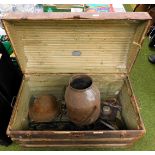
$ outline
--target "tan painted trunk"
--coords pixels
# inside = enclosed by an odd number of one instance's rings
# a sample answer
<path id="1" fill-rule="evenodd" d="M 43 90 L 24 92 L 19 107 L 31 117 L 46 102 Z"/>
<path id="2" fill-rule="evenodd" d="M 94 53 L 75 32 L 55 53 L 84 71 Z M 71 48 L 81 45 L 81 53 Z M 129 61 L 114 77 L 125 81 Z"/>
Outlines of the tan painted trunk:
<path id="1" fill-rule="evenodd" d="M 130 81 L 128 76 L 143 41 L 149 22 L 150 16 L 146 13 L 103 13 L 99 14 L 87 13 L 45 13 L 41 14 L 8 14 L 3 17 L 3 23 L 11 41 L 20 65 L 24 75 L 23 81 L 16 101 L 11 119 L 8 128 L 7 133 L 11 138 L 22 146 L 27 147 L 68 147 L 72 146 L 77 147 L 123 147 L 130 146 L 144 135 L 146 131 L 141 118 L 137 100 L 131 87 Z M 118 97 L 122 105 L 122 114 L 128 130 L 118 130 L 112 131 L 108 130 L 80 131 L 34 131 L 28 130 L 28 108 L 31 97 L 44 93 L 51 93 L 59 99 L 64 98 L 64 93 L 70 77 L 79 73 L 82 74 L 87 74 L 92 77 L 95 85 L 99 88 L 102 100 L 108 97 Z M 74 55 L 74 51 L 78 51 L 80 55 Z"/>

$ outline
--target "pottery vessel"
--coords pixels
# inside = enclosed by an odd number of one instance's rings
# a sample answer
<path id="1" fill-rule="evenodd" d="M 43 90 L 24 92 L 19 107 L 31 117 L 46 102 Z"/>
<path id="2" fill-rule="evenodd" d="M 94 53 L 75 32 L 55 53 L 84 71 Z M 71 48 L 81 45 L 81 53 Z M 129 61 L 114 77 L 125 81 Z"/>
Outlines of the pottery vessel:
<path id="1" fill-rule="evenodd" d="M 65 98 L 68 115 L 69 119 L 74 123 L 79 126 L 87 125 L 91 124 L 97 120 L 100 114 L 100 93 L 98 89 L 93 83 L 93 82 L 92 78 L 86 75 L 78 75 L 71 77 L 68 87 L 66 89 L 65 94 Z"/>
<path id="2" fill-rule="evenodd" d="M 58 115 L 59 111 L 59 107 L 55 97 L 51 95 L 41 95 L 34 99 L 34 102 L 31 103 L 29 107 L 29 117 L 30 121 L 37 122 L 50 122 Z"/>

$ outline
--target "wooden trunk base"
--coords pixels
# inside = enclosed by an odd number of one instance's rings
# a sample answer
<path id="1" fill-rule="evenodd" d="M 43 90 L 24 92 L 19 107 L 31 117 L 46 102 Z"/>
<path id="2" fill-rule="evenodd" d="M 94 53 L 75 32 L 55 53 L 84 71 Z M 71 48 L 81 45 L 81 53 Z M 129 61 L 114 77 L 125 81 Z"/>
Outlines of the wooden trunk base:
<path id="1" fill-rule="evenodd" d="M 47 145 L 49 144 L 44 145 L 40 144 L 41 145 L 31 144 L 32 145 L 28 144 L 21 144 L 22 147 L 29 148 L 48 148 L 46 147 L 50 148 L 49 147 L 53 148 L 51 147 L 57 148 L 61 148 L 59 149 L 64 148 L 122 148 L 131 147 L 132 145 L 131 143 L 125 144 L 119 144 L 113 143 L 115 144 L 95 144 L 89 145 L 91 144 L 79 145 L 75 144 L 77 145 L 59 145 L 61 144 L 57 145 Z"/>

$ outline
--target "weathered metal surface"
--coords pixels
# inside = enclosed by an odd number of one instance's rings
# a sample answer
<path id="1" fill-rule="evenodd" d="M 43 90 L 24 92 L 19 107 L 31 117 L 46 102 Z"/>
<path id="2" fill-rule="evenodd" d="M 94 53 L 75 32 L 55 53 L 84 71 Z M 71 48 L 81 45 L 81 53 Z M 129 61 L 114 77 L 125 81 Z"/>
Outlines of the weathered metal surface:
<path id="1" fill-rule="evenodd" d="M 78 135 L 75 137 L 72 136 L 72 139 L 70 136 L 66 136 L 66 138 L 65 139 L 63 135 L 59 140 L 58 136 L 57 138 L 46 138 L 43 136 L 44 138 L 21 138 L 23 137 L 17 138 L 12 138 L 21 145 L 25 147 L 27 146 L 32 147 L 73 147 L 71 146 L 80 147 L 91 147 L 89 148 L 96 147 L 117 147 L 124 146 L 124 147 L 129 145 L 131 146 L 136 141 L 144 134 L 142 133 L 140 134 L 139 132 L 137 135 L 136 130 L 134 133 L 133 131 L 129 134 L 130 131 L 127 131 L 125 135 L 121 134 L 124 136 L 118 137 L 121 135 L 118 133 L 116 133 L 115 138 L 113 133 L 112 133 L 109 135 L 108 132 L 110 131 L 105 131 L 105 136 L 107 133 L 110 137 L 106 136 L 104 139 L 101 135 L 102 134 L 95 134 L 97 135 L 93 137 L 95 138 L 90 137 L 94 134 L 92 133 L 89 138 L 87 137 L 77 137 L 81 135 L 76 134 Z M 123 134 L 123 132 L 125 133 L 125 131 L 122 131 Z M 128 137 L 125 137 L 126 136 Z"/>
<path id="2" fill-rule="evenodd" d="M 121 140 L 123 138 L 135 138 L 135 139 L 140 137 L 144 135 L 145 133 L 145 131 L 143 130 L 126 130 L 112 131 L 108 130 L 94 131 L 31 131 L 33 130 L 25 131 L 27 130 L 19 131 L 10 131 L 9 129 L 8 133 L 10 137 L 11 136 L 13 138 L 25 139 L 28 138 L 32 139 L 35 138 L 52 139 L 87 139 L 95 139 L 93 140 L 100 138 L 98 139 L 112 138 L 113 139 L 117 138 Z"/>
<path id="3" fill-rule="evenodd" d="M 3 15 L 2 19 L 17 20 L 29 19 L 30 20 L 43 20 L 56 19 L 60 20 L 61 19 L 81 19 L 85 20 L 94 19 L 102 20 L 109 19 L 117 19 L 115 20 L 121 19 L 134 20 L 146 20 L 151 19 L 150 15 L 148 13 L 144 12 L 132 12 L 124 13 L 120 12 L 114 13 L 88 13 L 84 12 L 86 13 L 39 13 L 35 14 L 29 13 L 22 13 L 24 14 L 18 13 L 4 14 L 4 17 Z"/>
<path id="4" fill-rule="evenodd" d="M 34 144 L 37 145 L 43 144 L 41 145 L 54 145 L 52 146 L 57 145 L 57 146 L 60 145 L 65 145 L 63 146 L 68 145 L 78 145 L 83 146 L 81 145 L 96 144 L 94 145 L 98 144 L 100 145 L 103 144 L 117 144 L 115 143 L 120 144 L 127 144 L 133 142 L 129 140 L 124 140 L 120 141 L 122 140 L 116 141 L 105 141 L 107 140 L 103 141 L 105 140 L 101 141 L 96 141 L 92 140 L 86 141 L 76 141 L 72 140 L 68 141 L 37 141 L 33 140 L 35 141 L 19 141 L 20 143 L 32 145 Z"/>
<path id="5" fill-rule="evenodd" d="M 108 147 L 119 148 L 130 147 L 132 144 L 131 143 L 127 144 L 119 144 L 116 143 L 112 144 L 90 144 L 76 145 L 78 144 L 70 145 L 47 145 L 49 144 L 44 145 L 40 145 L 32 144 L 33 145 L 26 144 L 22 144 L 20 145 L 26 148 L 32 147 L 33 148 L 42 148 L 47 147 L 45 148 L 50 147 L 55 147 L 53 148 L 57 147 L 61 149 L 62 148 L 71 148 L 69 147 L 76 148 L 110 148 Z"/>
<path id="6" fill-rule="evenodd" d="M 36 137 L 32 138 L 24 138 L 21 136 L 17 138 L 12 138 L 12 140 L 17 142 L 18 143 L 22 146 L 27 147 L 73 147 L 71 146 L 78 147 L 89 147 L 93 148 L 102 147 L 121 147 L 119 146 L 125 147 L 129 145 L 133 145 L 134 143 L 135 142 L 142 137 L 144 133 L 138 134 L 138 135 L 136 134 L 132 135 L 128 134 L 127 138 L 123 138 L 119 136 L 121 135 L 116 135 L 116 137 L 115 138 L 113 134 L 111 134 L 110 137 L 105 136 L 107 137 L 106 138 L 100 137 L 102 135 L 95 136 L 92 138 L 88 137 L 80 138 L 77 136 L 75 137 L 71 136 L 66 136 L 66 138 L 65 139 L 63 135 L 54 134 L 54 137 L 42 135 L 43 138 L 39 138 L 39 136 L 37 133 Z M 61 136 L 61 139 L 59 139 L 60 137 Z M 42 134 L 41 132 L 40 134 Z M 108 134 L 108 131 L 107 132 Z"/>

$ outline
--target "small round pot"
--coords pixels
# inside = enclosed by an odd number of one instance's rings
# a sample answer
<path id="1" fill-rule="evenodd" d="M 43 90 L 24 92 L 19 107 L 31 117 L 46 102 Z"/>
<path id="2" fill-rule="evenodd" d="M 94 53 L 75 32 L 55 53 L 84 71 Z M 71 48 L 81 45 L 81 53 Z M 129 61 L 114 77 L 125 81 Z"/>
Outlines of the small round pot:
<path id="1" fill-rule="evenodd" d="M 37 96 L 39 97 L 35 98 L 34 102 L 31 103 L 29 107 L 29 117 L 30 121 L 35 122 L 51 122 L 59 113 L 59 107 L 55 97 L 51 95 L 43 95 L 41 96 Z"/>
<path id="2" fill-rule="evenodd" d="M 100 93 L 98 89 L 93 83 L 93 82 L 92 78 L 87 75 L 77 75 L 72 77 L 71 78 L 68 86 L 66 89 L 65 94 L 65 98 L 68 115 L 69 119 L 78 126 L 89 125 L 96 121 L 98 118 L 100 114 Z"/>

